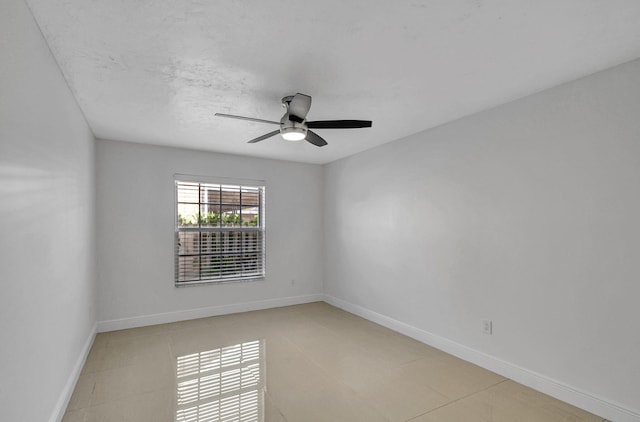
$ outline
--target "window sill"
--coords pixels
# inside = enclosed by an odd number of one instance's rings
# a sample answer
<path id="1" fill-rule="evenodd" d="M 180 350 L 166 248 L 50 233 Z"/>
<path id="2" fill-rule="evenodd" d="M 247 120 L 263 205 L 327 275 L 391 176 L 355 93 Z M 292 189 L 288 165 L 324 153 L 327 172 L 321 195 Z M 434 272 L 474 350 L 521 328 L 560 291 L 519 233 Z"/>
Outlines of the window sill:
<path id="1" fill-rule="evenodd" d="M 218 280 L 205 280 L 201 281 L 181 282 L 177 282 L 173 285 L 178 288 L 199 286 L 208 285 L 215 285 L 237 283 L 241 283 L 265 280 L 266 276 L 257 276 L 259 277 L 243 278 L 233 278 Z"/>

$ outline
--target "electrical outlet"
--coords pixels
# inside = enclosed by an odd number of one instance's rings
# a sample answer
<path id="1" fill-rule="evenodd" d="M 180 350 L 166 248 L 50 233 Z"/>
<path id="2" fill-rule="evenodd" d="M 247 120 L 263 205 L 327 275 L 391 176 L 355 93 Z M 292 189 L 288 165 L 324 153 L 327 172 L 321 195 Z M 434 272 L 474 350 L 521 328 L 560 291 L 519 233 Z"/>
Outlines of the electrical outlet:
<path id="1" fill-rule="evenodd" d="M 483 320 L 482 323 L 482 331 L 486 334 L 491 335 L 492 333 L 492 321 L 490 320 Z"/>

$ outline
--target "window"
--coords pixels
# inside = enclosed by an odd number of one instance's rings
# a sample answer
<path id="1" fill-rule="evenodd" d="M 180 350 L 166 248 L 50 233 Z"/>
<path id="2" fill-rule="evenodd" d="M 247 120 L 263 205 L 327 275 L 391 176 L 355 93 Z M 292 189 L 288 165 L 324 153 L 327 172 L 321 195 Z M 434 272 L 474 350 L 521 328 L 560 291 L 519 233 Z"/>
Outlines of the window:
<path id="1" fill-rule="evenodd" d="M 182 285 L 263 278 L 265 274 L 264 197 L 264 184 L 256 183 L 237 184 L 194 181 L 189 176 L 177 177 L 175 182 L 176 192 L 176 221 L 175 228 L 176 268 L 175 280 L 177 285 Z"/>

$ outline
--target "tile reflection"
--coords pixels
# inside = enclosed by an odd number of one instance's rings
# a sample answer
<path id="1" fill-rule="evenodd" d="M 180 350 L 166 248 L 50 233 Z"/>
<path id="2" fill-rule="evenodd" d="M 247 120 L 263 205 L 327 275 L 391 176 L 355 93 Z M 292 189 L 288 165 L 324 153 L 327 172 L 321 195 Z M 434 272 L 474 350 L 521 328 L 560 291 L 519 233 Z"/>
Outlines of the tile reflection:
<path id="1" fill-rule="evenodd" d="M 177 357 L 176 365 L 177 383 L 177 395 L 176 422 L 208 422 L 229 421 L 264 422 L 264 389 L 265 383 L 264 340 L 257 340 Z"/>

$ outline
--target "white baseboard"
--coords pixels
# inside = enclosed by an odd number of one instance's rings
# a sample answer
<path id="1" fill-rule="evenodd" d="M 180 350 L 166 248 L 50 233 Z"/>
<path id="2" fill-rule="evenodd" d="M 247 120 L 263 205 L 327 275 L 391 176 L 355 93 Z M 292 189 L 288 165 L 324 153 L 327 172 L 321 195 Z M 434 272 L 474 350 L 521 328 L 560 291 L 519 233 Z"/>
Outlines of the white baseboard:
<path id="1" fill-rule="evenodd" d="M 201 308 L 148 315 L 102 321 L 98 322 L 98 332 L 105 332 L 146 326 L 187 320 L 229 314 L 273 308 L 320 301 L 324 300 L 324 294 L 309 294 L 311 295 L 296 296 L 233 304 Z"/>
<path id="2" fill-rule="evenodd" d="M 48 422 L 61 422 L 65 413 L 68 404 L 74 390 L 94 341 L 97 331 L 97 323 L 94 324 L 84 345 L 68 379 L 62 391 L 51 416 Z"/>
<path id="3" fill-rule="evenodd" d="M 417 340 L 506 377 L 526 386 L 603 417 L 614 422 L 640 422 L 640 412 L 609 401 L 551 378 L 471 348 L 365 308 L 329 295 L 324 295 L 324 301 L 332 305 L 376 323 L 408 336 Z"/>

